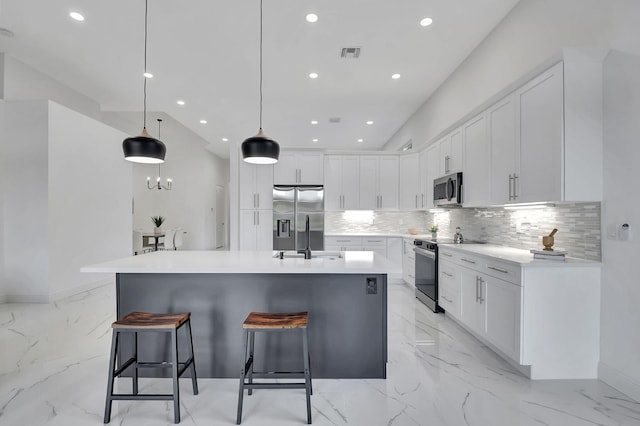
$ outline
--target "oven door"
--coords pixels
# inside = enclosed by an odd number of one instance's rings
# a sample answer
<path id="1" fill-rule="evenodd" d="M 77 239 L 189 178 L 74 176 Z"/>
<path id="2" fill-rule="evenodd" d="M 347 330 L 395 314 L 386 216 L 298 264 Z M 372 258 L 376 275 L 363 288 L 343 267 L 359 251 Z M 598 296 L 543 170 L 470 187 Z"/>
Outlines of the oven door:
<path id="1" fill-rule="evenodd" d="M 415 256 L 415 279 L 416 297 L 433 311 L 438 313 L 439 309 L 437 303 L 437 265 L 436 252 L 434 252 L 416 247 L 414 248 Z"/>

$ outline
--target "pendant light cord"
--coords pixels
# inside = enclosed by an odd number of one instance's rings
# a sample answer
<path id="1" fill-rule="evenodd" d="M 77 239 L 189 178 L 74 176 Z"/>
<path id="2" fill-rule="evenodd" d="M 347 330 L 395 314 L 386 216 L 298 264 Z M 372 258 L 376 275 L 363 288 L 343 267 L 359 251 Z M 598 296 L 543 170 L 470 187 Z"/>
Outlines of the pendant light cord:
<path id="1" fill-rule="evenodd" d="M 146 113 L 147 91 L 147 79 L 146 75 L 147 71 L 147 32 L 148 22 L 147 24 L 148 18 L 148 0 L 145 0 L 145 9 L 144 40 L 144 76 L 143 93 L 143 128 L 146 129 Z"/>
<path id="2" fill-rule="evenodd" d="M 260 0 L 260 54 L 259 65 L 260 71 L 259 76 L 260 98 L 259 116 L 260 130 L 262 130 L 262 115 L 263 93 L 263 33 L 263 0 Z"/>

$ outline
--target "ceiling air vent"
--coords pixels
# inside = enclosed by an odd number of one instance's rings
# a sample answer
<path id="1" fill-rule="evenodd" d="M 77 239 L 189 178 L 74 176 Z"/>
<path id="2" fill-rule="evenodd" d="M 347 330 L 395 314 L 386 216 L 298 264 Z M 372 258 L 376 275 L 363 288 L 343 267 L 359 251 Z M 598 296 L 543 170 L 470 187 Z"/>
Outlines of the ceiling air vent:
<path id="1" fill-rule="evenodd" d="M 340 57 L 344 59 L 356 59 L 359 57 L 361 49 L 360 47 L 345 47 L 347 48 L 342 48 Z"/>
<path id="2" fill-rule="evenodd" d="M 341 118 L 337 117 L 330 117 L 329 120 L 330 123 L 339 123 L 341 122 Z"/>

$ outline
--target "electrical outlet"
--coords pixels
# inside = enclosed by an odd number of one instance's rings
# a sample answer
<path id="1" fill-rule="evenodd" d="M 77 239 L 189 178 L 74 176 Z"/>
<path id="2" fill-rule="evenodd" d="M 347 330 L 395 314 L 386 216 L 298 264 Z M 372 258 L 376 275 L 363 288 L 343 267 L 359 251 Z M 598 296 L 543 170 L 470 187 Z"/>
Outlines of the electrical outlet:
<path id="1" fill-rule="evenodd" d="M 366 278 L 366 294 L 377 294 L 377 278 L 373 277 L 370 277 Z"/>

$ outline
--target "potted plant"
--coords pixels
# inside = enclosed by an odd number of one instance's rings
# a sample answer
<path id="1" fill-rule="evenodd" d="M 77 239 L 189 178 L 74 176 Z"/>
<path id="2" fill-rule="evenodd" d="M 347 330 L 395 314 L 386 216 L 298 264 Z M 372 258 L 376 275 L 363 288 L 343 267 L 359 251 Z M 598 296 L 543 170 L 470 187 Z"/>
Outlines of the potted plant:
<path id="1" fill-rule="evenodd" d="M 153 232 L 158 234 L 162 232 L 162 231 L 161 227 L 165 220 L 166 219 L 162 216 L 152 216 L 151 219 L 154 224 L 155 227 Z"/>
<path id="2" fill-rule="evenodd" d="M 437 233 L 439 229 L 437 225 L 434 225 L 429 228 L 429 232 L 431 232 L 432 238 L 434 240 L 438 239 L 437 238 Z"/>

